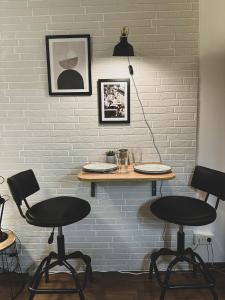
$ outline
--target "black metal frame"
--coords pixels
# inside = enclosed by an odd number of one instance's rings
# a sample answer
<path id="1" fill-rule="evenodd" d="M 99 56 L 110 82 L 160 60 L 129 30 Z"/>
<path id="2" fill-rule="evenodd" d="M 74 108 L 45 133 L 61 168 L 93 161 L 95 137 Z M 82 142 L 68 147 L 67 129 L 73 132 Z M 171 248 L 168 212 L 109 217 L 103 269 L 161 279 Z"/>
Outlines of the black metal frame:
<path id="1" fill-rule="evenodd" d="M 157 190 L 157 181 L 152 181 L 151 184 L 151 188 L 152 196 L 156 196 Z M 95 197 L 96 193 L 96 182 L 91 182 L 91 191 L 90 193 L 91 197 Z"/>
<path id="2" fill-rule="evenodd" d="M 126 78 L 122 79 L 99 79 L 97 83 L 98 89 L 98 107 L 99 123 L 104 124 L 109 124 L 126 123 L 130 123 L 130 80 L 129 78 Z M 127 114 L 127 119 L 122 119 L 122 121 L 120 117 L 115 117 L 114 119 L 110 118 L 107 118 L 107 120 L 103 120 L 102 115 L 103 111 L 102 110 L 102 104 L 104 107 L 104 94 L 102 94 L 102 89 L 101 91 L 102 84 L 112 84 L 114 83 L 126 83 L 127 85 L 127 104 L 126 108 Z"/>
<path id="3" fill-rule="evenodd" d="M 91 38 L 89 34 L 83 34 L 81 35 L 49 35 L 45 37 L 46 43 L 46 51 L 47 63 L 48 77 L 48 81 L 49 95 L 55 96 L 59 96 L 61 95 L 65 96 L 80 95 L 89 96 L 87 95 L 92 95 L 92 88 L 91 67 Z M 52 54 L 50 46 L 50 43 L 54 41 L 55 42 L 59 42 L 63 39 L 67 39 L 69 43 L 72 39 L 74 42 L 76 38 L 78 43 L 80 43 L 81 38 L 86 43 L 87 49 L 86 65 L 87 69 L 88 85 L 88 89 L 87 91 L 83 91 L 77 92 L 77 90 L 73 88 L 73 91 L 69 90 L 70 91 L 63 90 L 63 91 L 59 89 L 57 91 L 53 91 L 52 82 L 52 78 L 51 74 L 52 70 L 53 67 L 51 63 L 52 59 L 54 60 L 53 54 Z"/>
<path id="4" fill-rule="evenodd" d="M 29 288 L 30 293 L 29 300 L 32 300 L 36 294 L 69 294 L 78 293 L 81 300 L 85 300 L 83 292 L 86 286 L 88 279 L 92 280 L 92 274 L 91 259 L 88 255 L 84 255 L 81 251 L 77 251 L 67 255 L 65 253 L 65 247 L 64 236 L 62 232 L 62 227 L 58 227 L 57 246 L 57 252 L 50 252 L 48 256 L 43 259 L 39 265 L 30 283 Z M 75 284 L 75 288 L 62 288 L 58 289 L 50 288 L 38 288 L 42 277 L 44 274 L 46 283 L 49 282 L 49 271 L 56 266 L 64 266 L 68 269 L 72 276 Z M 84 280 L 82 286 L 81 284 L 76 271 L 72 265 L 66 260 L 70 259 L 81 259 L 86 265 L 85 275 Z M 54 263 L 50 261 L 55 260 Z"/>
<path id="5" fill-rule="evenodd" d="M 183 230 L 183 226 L 181 224 L 177 233 L 177 250 L 175 251 L 166 248 L 162 248 L 159 250 L 151 254 L 151 261 L 149 271 L 149 278 L 152 278 L 154 271 L 157 280 L 161 288 L 160 300 L 164 300 L 165 295 L 167 289 L 176 289 L 197 288 L 209 288 L 212 294 L 214 300 L 218 300 L 218 297 L 214 288 L 215 286 L 215 282 L 212 276 L 209 271 L 207 266 L 204 262 L 201 257 L 190 248 L 184 249 L 185 238 L 185 234 Z M 178 262 L 183 262 L 185 261 L 193 266 L 193 273 L 195 276 L 198 269 L 201 272 L 205 280 L 206 284 L 185 284 L 181 285 L 171 284 L 169 282 L 172 270 Z M 166 271 L 165 279 L 162 280 L 156 263 L 157 259 L 161 256 L 165 256 L 166 255 L 176 256 L 169 264 Z"/>

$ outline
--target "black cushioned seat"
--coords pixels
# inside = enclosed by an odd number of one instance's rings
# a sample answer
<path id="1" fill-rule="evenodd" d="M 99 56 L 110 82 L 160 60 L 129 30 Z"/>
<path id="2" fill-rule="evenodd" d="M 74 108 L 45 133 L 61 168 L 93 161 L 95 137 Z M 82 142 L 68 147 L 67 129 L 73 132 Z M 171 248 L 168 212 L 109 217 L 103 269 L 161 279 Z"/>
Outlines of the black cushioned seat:
<path id="1" fill-rule="evenodd" d="M 46 227 L 56 227 L 68 225 L 79 221 L 86 217 L 90 212 L 91 208 L 89 203 L 83 199 L 72 197 L 65 196 L 57 197 L 45 200 L 34 205 L 27 211 L 25 215 L 27 222 L 35 226 Z"/>
<path id="2" fill-rule="evenodd" d="M 158 218 L 171 223 L 179 225 L 179 230 L 177 233 L 177 249 L 175 250 L 164 248 L 154 251 L 151 255 L 151 261 L 149 271 L 149 277 L 151 278 L 154 271 L 161 288 L 160 300 L 164 300 L 165 294 L 167 289 L 184 288 L 209 288 L 212 294 L 214 300 L 219 299 L 214 288 L 214 280 L 209 271 L 207 266 L 201 258 L 198 253 L 194 252 L 192 248 L 185 248 L 185 234 L 183 230 L 183 225 L 192 226 L 202 226 L 212 223 L 217 218 L 216 210 L 220 200 L 225 200 L 225 173 L 201 166 L 196 166 L 194 172 L 191 182 L 191 186 L 206 193 L 205 202 L 193 197 L 181 196 L 176 195 L 172 196 L 161 197 L 151 204 L 150 210 Z M 184 284 L 180 285 L 172 284 L 169 282 L 172 270 L 178 262 L 187 262 L 188 264 L 193 266 L 193 271 L 196 275 L 197 268 L 201 272 L 206 282 L 205 284 Z M 166 273 L 164 280 L 162 280 L 157 265 L 157 261 L 160 256 L 165 256 L 168 255 L 174 257 L 169 264 Z M 217 198 L 215 208 L 207 203 L 209 195 L 215 196 Z"/>
<path id="3" fill-rule="evenodd" d="M 214 208 L 209 204 L 194 198 L 182 196 L 166 196 L 168 197 L 163 197 L 154 202 L 151 206 L 151 210 L 154 215 L 163 220 L 176 224 L 180 225 L 197 226 L 206 225 L 212 223 L 216 218 L 216 212 Z"/>
<path id="4" fill-rule="evenodd" d="M 65 244 L 62 226 L 69 225 L 79 221 L 85 218 L 90 213 L 91 209 L 90 204 L 84 200 L 76 197 L 64 196 L 60 196 L 44 200 L 32 206 L 29 205 L 27 198 L 38 191 L 40 188 L 33 171 L 30 169 L 11 176 L 7 181 L 12 195 L 18 207 L 20 214 L 30 224 L 41 227 L 54 227 L 49 238 L 48 243 L 51 244 L 54 238 L 54 231 L 55 227 L 58 227 L 57 243 L 57 252 L 51 251 L 48 256 L 43 259 L 39 265 L 31 282 L 29 288 L 30 293 L 29 300 L 32 300 L 36 294 L 67 294 L 78 293 L 80 300 L 85 300 L 83 292 L 87 282 L 88 278 L 92 278 L 91 258 L 80 251 L 75 251 L 69 254 L 65 254 Z M 47 284 L 49 281 L 49 271 L 58 265 L 63 266 L 71 273 L 75 286 L 70 288 L 63 287 L 55 289 L 51 287 L 41 288 L 38 287 L 43 275 Z M 71 259 L 79 259 L 83 261 L 86 266 L 83 284 L 81 285 L 76 271 L 72 265 L 68 261 Z M 22 205 L 24 203 L 27 209 L 25 213 L 23 212 Z"/>

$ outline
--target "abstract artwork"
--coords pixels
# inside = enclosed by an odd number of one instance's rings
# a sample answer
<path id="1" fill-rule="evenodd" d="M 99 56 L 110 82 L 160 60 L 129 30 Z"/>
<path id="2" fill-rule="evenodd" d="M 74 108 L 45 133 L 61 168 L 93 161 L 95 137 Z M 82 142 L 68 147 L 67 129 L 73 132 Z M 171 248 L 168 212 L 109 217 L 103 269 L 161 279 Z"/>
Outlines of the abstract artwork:
<path id="1" fill-rule="evenodd" d="M 92 95 L 91 72 L 90 43 L 90 35 L 57 35 L 55 36 L 46 36 L 47 65 L 48 69 L 49 95 Z"/>

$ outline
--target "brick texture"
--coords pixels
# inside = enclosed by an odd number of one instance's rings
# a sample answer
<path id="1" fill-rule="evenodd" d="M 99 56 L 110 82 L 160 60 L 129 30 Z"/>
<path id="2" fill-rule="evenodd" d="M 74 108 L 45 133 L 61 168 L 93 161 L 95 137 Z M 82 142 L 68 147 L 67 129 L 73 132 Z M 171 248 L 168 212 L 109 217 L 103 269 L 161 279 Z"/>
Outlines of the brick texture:
<path id="1" fill-rule="evenodd" d="M 129 41 L 134 47 L 136 56 L 131 58 L 138 90 L 149 123 L 155 136 L 155 140 L 165 164 L 170 164 L 177 175 L 175 180 L 163 183 L 162 193 L 189 195 L 194 192 L 188 188 L 189 177 L 195 164 L 197 100 L 198 90 L 198 0 L 126 0 L 122 1 L 114 0 L 12 0 L 0 2 L 0 142 L 0 173 L 6 178 L 15 173 L 29 168 L 33 169 L 40 183 L 41 191 L 29 201 L 33 203 L 42 199 L 56 195 L 74 195 L 88 200 L 92 208 L 91 213 L 85 220 L 64 228 L 68 250 L 80 249 L 91 255 L 94 270 L 139 270 L 148 269 L 149 257 L 152 250 L 163 245 L 163 222 L 156 219 L 149 213 L 149 204 L 152 200 L 149 183 L 139 183 L 135 184 L 127 182 L 120 184 L 102 183 L 97 186 L 97 194 L 95 198 L 90 198 L 90 184 L 77 181 L 76 175 L 83 164 L 90 161 L 105 161 L 104 151 L 111 149 L 140 147 L 143 151 L 144 161 L 155 161 L 159 160 L 144 120 L 134 87 L 131 82 L 131 125 L 99 125 L 98 120 L 97 89 L 97 80 L 107 78 L 129 78 L 126 58 L 112 57 L 113 46 L 118 42 L 121 26 L 129 26 Z M 92 73 L 93 95 L 86 97 L 49 97 L 48 91 L 45 43 L 45 36 L 57 34 L 90 34 L 92 50 Z M 19 215 L 12 199 L 6 205 L 3 226 L 14 230 L 21 240 L 20 256 L 24 270 L 54 247 L 47 244 L 49 230 L 28 225 Z M 165 235 L 166 243 L 175 247 L 176 227 L 168 226 Z M 2 193 L 8 193 L 7 184 L 2 184 L 1 189 Z M 187 236 L 191 242 L 192 230 L 188 230 Z"/>

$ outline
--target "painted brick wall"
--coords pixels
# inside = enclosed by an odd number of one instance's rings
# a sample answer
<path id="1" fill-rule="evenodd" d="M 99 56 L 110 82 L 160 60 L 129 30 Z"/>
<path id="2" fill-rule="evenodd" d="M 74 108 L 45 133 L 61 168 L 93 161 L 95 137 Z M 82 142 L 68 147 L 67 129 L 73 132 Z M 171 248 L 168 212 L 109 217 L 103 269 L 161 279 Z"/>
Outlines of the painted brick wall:
<path id="1" fill-rule="evenodd" d="M 148 268 L 149 255 L 153 249 L 160 247 L 164 244 L 162 237 L 163 223 L 149 214 L 149 204 L 152 200 L 149 183 L 127 183 L 117 184 L 103 183 L 98 185 L 96 198 L 90 198 L 90 184 L 80 182 L 76 179 L 76 175 L 83 164 L 90 161 L 104 161 L 104 152 L 109 149 L 140 147 L 143 151 L 145 161 L 158 161 L 157 155 L 145 124 L 139 103 L 133 85 L 131 85 L 131 125 L 99 125 L 98 120 L 96 83 L 98 79 L 111 78 L 129 78 L 126 58 L 111 57 L 113 48 L 118 41 L 121 28 L 125 25 L 130 29 L 129 41 L 133 44 L 136 56 L 131 58 L 135 73 L 135 78 L 141 99 L 149 122 L 155 135 L 155 140 L 163 158 L 163 162 L 172 166 L 177 175 L 175 180 L 163 183 L 162 194 L 189 194 L 193 192 L 187 187 L 189 177 L 195 163 L 198 78 L 198 0 L 87 0 L 11 0 L 0 2 L 0 142 L 0 174 L 6 177 L 31 167 L 37 176 L 42 190 L 30 200 L 34 202 L 44 198 L 62 194 L 78 196 L 88 200 L 92 207 L 92 212 L 85 220 L 67 227 L 65 231 L 68 250 L 81 249 L 92 256 L 94 270 L 140 270 Z M 92 44 L 92 71 L 93 95 L 88 97 L 49 97 L 48 90 L 45 45 L 45 34 L 91 34 Z M 53 247 L 47 244 L 48 230 L 29 226 L 20 216 L 12 200 L 7 203 L 3 223 L 4 227 L 13 229 L 22 242 L 21 259 L 24 269 L 37 261 Z M 175 246 L 175 228 L 168 227 L 166 231 L 166 242 Z M 7 185 L 0 187 L 3 193 L 7 193 Z M 188 232 L 191 241 L 192 230 Z"/>

